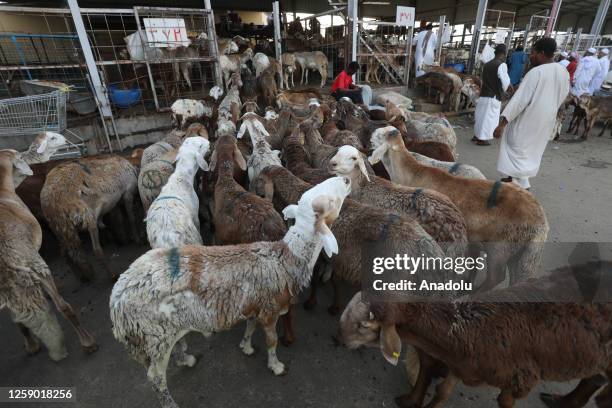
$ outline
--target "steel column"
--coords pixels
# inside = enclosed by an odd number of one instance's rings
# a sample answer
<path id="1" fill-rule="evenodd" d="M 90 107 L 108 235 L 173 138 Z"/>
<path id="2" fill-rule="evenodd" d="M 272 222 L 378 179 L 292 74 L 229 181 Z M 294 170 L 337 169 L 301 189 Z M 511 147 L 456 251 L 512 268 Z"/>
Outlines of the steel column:
<path id="1" fill-rule="evenodd" d="M 610 5 L 610 0 L 601 0 L 597 13 L 590 32 L 594 36 L 589 46 L 590 48 L 595 44 L 596 38 L 600 35 L 602 30 L 605 23 L 606 16 Z"/>
<path id="2" fill-rule="evenodd" d="M 275 53 L 277 61 L 281 62 L 281 56 L 282 52 L 281 45 L 280 17 L 280 12 L 279 1 L 273 1 L 273 15 L 274 33 L 274 37 Z M 282 77 L 282 72 L 281 75 Z"/>
<path id="3" fill-rule="evenodd" d="M 554 0 L 551 9 L 547 26 L 545 33 L 545 36 L 550 36 L 553 31 L 557 21 L 557 19 L 559 15 L 559 11 L 561 6 L 562 0 Z"/>
<path id="4" fill-rule="evenodd" d="M 351 61 L 357 61 L 358 35 L 358 0 L 348 0 L 348 8 L 351 31 L 352 44 L 351 49 Z"/>
<path id="5" fill-rule="evenodd" d="M 219 52 L 215 24 L 214 14 L 212 9 L 210 0 L 204 0 L 205 8 L 207 11 L 208 22 L 207 27 L 209 41 L 212 46 L 213 53 L 216 60 L 214 64 L 214 69 L 215 79 L 216 85 L 223 88 L 223 84 L 222 75 L 219 58 L 220 57 Z"/>
<path id="6" fill-rule="evenodd" d="M 480 51 L 479 50 L 480 37 L 482 29 L 487 8 L 488 0 L 479 0 L 477 14 L 475 22 L 473 29 L 473 34 L 470 55 L 468 62 L 468 72 L 472 73 L 475 63 L 476 54 Z"/>

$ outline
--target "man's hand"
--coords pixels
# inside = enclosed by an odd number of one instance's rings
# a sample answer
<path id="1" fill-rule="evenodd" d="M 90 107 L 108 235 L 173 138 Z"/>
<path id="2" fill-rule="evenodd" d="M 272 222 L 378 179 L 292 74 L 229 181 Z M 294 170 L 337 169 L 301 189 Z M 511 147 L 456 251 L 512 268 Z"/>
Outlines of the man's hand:
<path id="1" fill-rule="evenodd" d="M 507 121 L 505 117 L 501 117 L 499 123 L 499 124 L 494 131 L 494 138 L 499 139 L 503 134 L 505 128 L 508 122 Z"/>

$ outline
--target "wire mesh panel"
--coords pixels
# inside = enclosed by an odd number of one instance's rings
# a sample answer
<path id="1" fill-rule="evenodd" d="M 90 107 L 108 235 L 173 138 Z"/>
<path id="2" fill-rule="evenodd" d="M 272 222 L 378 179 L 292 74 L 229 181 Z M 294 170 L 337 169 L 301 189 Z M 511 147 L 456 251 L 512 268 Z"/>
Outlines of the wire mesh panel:
<path id="1" fill-rule="evenodd" d="M 405 27 L 397 26 L 393 23 L 370 20 L 365 19 L 358 22 L 358 61 L 360 65 L 358 76 L 358 81 L 373 84 L 390 84 L 397 85 L 404 84 L 407 61 L 409 38 L 409 30 Z"/>
<path id="2" fill-rule="evenodd" d="M 545 36 L 548 23 L 550 18 L 549 15 L 549 10 L 543 10 L 531 16 L 529 23 L 526 28 L 524 35 L 523 41 L 526 53 L 529 53 L 533 45 L 536 41 Z"/>
<path id="3" fill-rule="evenodd" d="M 31 96 L 13 98 L 0 100 L 0 137 L 5 136 L 13 136 L 30 135 L 45 131 L 63 132 L 66 127 L 66 93 L 59 91 L 55 91 L 50 93 Z"/>
<path id="4" fill-rule="evenodd" d="M 331 80 L 343 70 L 347 62 L 345 57 L 348 53 L 349 35 L 345 15 L 346 7 L 338 7 L 336 9 L 310 16 L 298 16 L 294 19 L 290 12 L 286 15 L 282 48 L 283 52 L 293 53 L 307 51 L 320 51 L 326 56 L 328 63 L 326 78 Z M 309 75 L 309 80 L 312 84 L 320 83 L 320 77 L 316 75 Z"/>
<path id="5" fill-rule="evenodd" d="M 215 83 L 215 66 L 217 59 L 214 35 L 210 23 L 210 11 L 205 9 L 191 9 L 136 7 L 132 9 L 82 9 L 81 12 L 97 64 L 101 67 L 105 81 L 108 85 L 111 102 L 120 107 L 135 105 L 147 110 L 155 109 L 162 110 L 166 109 L 178 98 L 202 98 Z"/>
<path id="6" fill-rule="evenodd" d="M 480 35 L 476 60 L 474 74 L 478 74 L 482 68 L 481 62 L 479 57 L 486 45 L 504 44 L 508 46 L 516 47 L 519 43 L 517 41 L 517 36 L 514 31 L 515 25 L 515 13 L 507 11 L 494 9 L 487 9 L 485 15 Z"/>

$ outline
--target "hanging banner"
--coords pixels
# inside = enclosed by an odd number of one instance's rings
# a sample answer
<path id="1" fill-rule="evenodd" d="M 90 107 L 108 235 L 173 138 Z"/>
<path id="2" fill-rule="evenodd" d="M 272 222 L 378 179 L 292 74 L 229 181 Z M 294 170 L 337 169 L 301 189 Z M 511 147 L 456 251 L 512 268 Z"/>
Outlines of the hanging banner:
<path id="1" fill-rule="evenodd" d="M 397 6 L 396 15 L 396 25 L 410 27 L 414 27 L 415 17 L 415 7 Z"/>
<path id="2" fill-rule="evenodd" d="M 165 48 L 187 47 L 191 44 L 186 31 L 184 19 L 178 18 L 144 18 L 144 24 L 148 45 L 152 47 Z"/>

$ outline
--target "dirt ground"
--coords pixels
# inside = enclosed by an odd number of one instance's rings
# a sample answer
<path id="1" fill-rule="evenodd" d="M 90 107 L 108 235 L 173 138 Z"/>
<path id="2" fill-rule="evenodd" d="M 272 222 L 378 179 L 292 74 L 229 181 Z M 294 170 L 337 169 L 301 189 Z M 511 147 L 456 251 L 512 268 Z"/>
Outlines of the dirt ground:
<path id="1" fill-rule="evenodd" d="M 180 368 L 170 365 L 168 370 L 169 388 L 178 404 L 183 408 L 208 407 L 233 407 L 252 408 L 264 406 L 272 408 L 339 407 L 394 407 L 393 397 L 409 391 L 404 368 L 387 364 L 377 349 L 350 351 L 333 344 L 332 337 L 337 329 L 337 317 L 330 316 L 325 309 L 331 302 L 330 287 L 322 289 L 318 307 L 308 313 L 298 304 L 296 320 L 297 342 L 288 348 L 279 345 L 278 356 L 290 368 L 287 376 L 277 378 L 267 369 L 264 339 L 260 330 L 255 333 L 254 342 L 260 351 L 252 357 L 245 357 L 237 347 L 244 329 L 242 325 L 208 339 L 193 334 L 188 336 L 190 352 L 200 356 L 195 368 Z M 25 356 L 21 335 L 5 310 L 0 315 L 0 330 L 2 341 L 0 352 L 0 386 L 75 386 L 78 400 L 75 404 L 45 403 L 45 407 L 151 408 L 158 405 L 142 367 L 130 359 L 121 345 L 112 336 L 108 308 L 111 284 L 101 272 L 92 284 L 78 284 L 67 266 L 56 254 L 47 258 L 61 292 L 77 310 L 82 320 L 97 339 L 100 349 L 94 355 L 85 355 L 80 349 L 75 335 L 66 322 L 60 318 L 70 355 L 59 363 L 51 362 L 44 351 L 35 356 Z M 610 215 L 612 207 L 612 140 L 607 133 L 602 139 L 595 136 L 583 143 L 551 143 L 545 153 L 540 174 L 532 180 L 533 192 L 546 209 L 551 229 L 549 239 L 555 242 L 597 241 L 612 242 Z M 476 165 L 491 179 L 499 178 L 496 169 L 498 143 L 484 148 L 471 144 L 472 125 L 468 117 L 453 119 L 459 141 L 460 162 Z M 486 387 L 472 388 L 458 386 L 446 406 L 456 408 L 495 407 L 496 390 Z M 105 246 L 112 268 L 123 271 L 147 248 L 131 246 L 117 247 Z M 568 392 L 573 384 L 546 383 L 540 385 L 527 399 L 517 403 L 517 407 L 544 407 L 537 397 L 539 392 Z M 21 403 L 20 407 L 35 407 L 40 405 Z"/>

